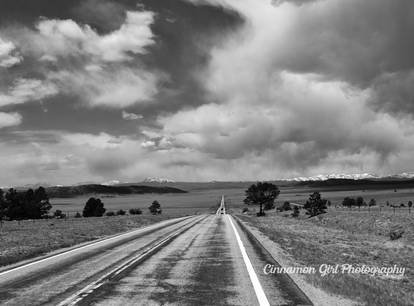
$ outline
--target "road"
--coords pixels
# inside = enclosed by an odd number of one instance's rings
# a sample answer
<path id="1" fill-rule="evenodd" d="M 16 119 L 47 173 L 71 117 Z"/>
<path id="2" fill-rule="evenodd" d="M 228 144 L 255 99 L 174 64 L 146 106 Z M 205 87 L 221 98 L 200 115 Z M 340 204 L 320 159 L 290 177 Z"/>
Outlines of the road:
<path id="1" fill-rule="evenodd" d="M 0 305 L 172 305 L 311 305 L 310 301 L 286 275 L 265 275 L 262 268 L 267 264 L 277 264 L 238 220 L 225 213 L 223 196 L 222 202 L 215 215 L 195 216 L 168 221 L 94 243 L 8 270 L 0 271 Z"/>

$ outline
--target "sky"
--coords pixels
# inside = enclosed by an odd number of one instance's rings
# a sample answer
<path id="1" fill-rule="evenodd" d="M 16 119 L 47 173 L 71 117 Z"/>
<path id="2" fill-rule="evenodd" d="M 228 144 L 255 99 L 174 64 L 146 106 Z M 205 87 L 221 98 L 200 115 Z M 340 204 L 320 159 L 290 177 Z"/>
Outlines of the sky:
<path id="1" fill-rule="evenodd" d="M 115 180 L 134 182 L 149 177 L 164 177 L 179 181 L 242 180 L 266 180 L 337 173 L 371 173 L 382 175 L 414 171 L 414 2 L 405 0 L 169 0 L 76 0 L 54 1 L 1 0 L 0 9 L 0 187 L 33 183 L 66 184 Z"/>

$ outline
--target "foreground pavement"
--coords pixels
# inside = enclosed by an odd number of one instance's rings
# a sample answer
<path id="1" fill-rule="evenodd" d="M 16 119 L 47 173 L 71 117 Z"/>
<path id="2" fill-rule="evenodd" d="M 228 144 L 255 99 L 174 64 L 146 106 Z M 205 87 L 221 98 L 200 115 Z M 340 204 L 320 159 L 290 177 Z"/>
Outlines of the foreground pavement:
<path id="1" fill-rule="evenodd" d="M 263 267 L 267 264 L 277 264 L 261 246 L 237 220 L 229 215 L 218 213 L 214 215 L 196 216 L 162 223 L 96 243 L 55 256 L 47 258 L 7 271 L 0 272 L 0 304 L 5 305 L 244 305 L 311 305 L 310 301 L 286 275 L 264 274 Z"/>

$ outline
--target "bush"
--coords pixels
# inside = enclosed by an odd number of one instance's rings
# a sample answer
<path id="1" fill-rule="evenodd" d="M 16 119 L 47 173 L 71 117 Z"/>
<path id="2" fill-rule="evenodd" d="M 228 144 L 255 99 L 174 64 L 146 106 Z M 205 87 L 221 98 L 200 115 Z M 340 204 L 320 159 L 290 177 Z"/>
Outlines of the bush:
<path id="1" fill-rule="evenodd" d="M 75 218 L 81 218 L 82 216 L 78 211 L 75 215 Z"/>
<path id="2" fill-rule="evenodd" d="M 326 206 L 327 200 L 322 198 L 319 192 L 315 192 L 309 196 L 309 199 L 304 206 L 304 208 L 308 211 L 305 213 L 309 215 L 309 217 L 313 217 L 321 214 L 326 213 L 327 205 Z"/>
<path id="3" fill-rule="evenodd" d="M 149 211 L 150 209 L 151 214 L 155 215 L 160 214 L 162 213 L 161 206 L 159 202 L 155 200 L 155 201 L 152 202 L 151 206 L 149 206 Z"/>
<path id="4" fill-rule="evenodd" d="M 391 240 L 396 240 L 400 238 L 401 238 L 404 233 L 404 230 L 402 226 L 398 225 L 397 225 L 393 227 L 392 227 L 389 234 Z"/>
<path id="5" fill-rule="evenodd" d="M 85 205 L 83 212 L 83 217 L 102 217 L 106 210 L 104 207 L 104 203 L 98 198 L 93 198 L 93 197 L 89 199 Z"/>
<path id="6" fill-rule="evenodd" d="M 247 207 L 244 207 L 242 210 L 243 215 L 244 214 L 248 212 L 249 211 Z"/>
<path id="7" fill-rule="evenodd" d="M 142 210 L 138 208 L 134 209 L 130 209 L 129 211 L 129 214 L 134 215 L 138 215 L 142 214 Z"/>
<path id="8" fill-rule="evenodd" d="M 287 201 L 286 201 L 276 210 L 283 212 L 283 211 L 287 211 L 292 210 L 292 208 L 289 202 Z"/>
<path id="9" fill-rule="evenodd" d="M 111 211 L 109 211 L 104 215 L 109 216 L 115 216 L 115 212 Z"/>
<path id="10" fill-rule="evenodd" d="M 351 208 L 351 207 L 356 205 L 356 200 L 354 198 L 346 197 L 345 197 L 342 203 L 342 205 L 346 207 Z"/>
<path id="11" fill-rule="evenodd" d="M 300 212 L 299 207 L 295 205 L 293 209 L 293 211 L 291 215 L 291 216 L 295 218 L 298 217 L 299 217 Z"/>
<path id="12" fill-rule="evenodd" d="M 117 211 L 116 214 L 117 215 L 125 215 L 126 213 L 127 212 L 121 209 Z"/>
<path id="13" fill-rule="evenodd" d="M 56 210 L 54 213 L 54 218 L 59 219 L 61 219 L 66 218 L 66 214 L 65 214 L 60 210 Z"/>

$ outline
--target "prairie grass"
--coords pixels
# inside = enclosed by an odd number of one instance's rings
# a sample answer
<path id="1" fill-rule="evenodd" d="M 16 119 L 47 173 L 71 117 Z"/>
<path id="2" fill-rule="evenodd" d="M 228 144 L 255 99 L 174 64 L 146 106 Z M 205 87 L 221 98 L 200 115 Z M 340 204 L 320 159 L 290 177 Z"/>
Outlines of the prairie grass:
<path id="1" fill-rule="evenodd" d="M 251 211 L 249 215 L 240 215 L 241 219 L 256 227 L 288 253 L 298 265 L 313 266 L 318 270 L 321 264 L 339 265 L 344 264 L 376 266 L 391 266 L 406 267 L 404 278 L 398 279 L 358 274 L 330 274 L 323 277 L 320 273 L 305 275 L 309 282 L 329 292 L 359 301 L 365 305 L 414 305 L 414 264 L 413 260 L 414 250 L 414 214 L 393 214 L 392 210 L 383 211 L 379 214 L 365 211 L 350 211 L 331 208 L 328 213 L 319 218 L 307 218 L 301 210 L 301 216 L 297 219 L 290 217 L 290 213 L 268 213 L 266 217 L 256 218 Z M 405 231 L 402 239 L 391 241 L 388 235 L 389 230 L 395 225 L 401 225 Z"/>
<path id="2" fill-rule="evenodd" d="M 45 254 L 54 250 L 101 238 L 106 236 L 115 234 L 142 227 L 171 218 L 186 215 L 184 214 L 166 214 L 154 216 L 150 215 L 133 215 L 106 217 L 78 218 L 58 219 L 27 220 L 21 221 L 5 221 L 0 229 L 0 266 L 2 266 L 14 263 L 37 256 Z"/>

